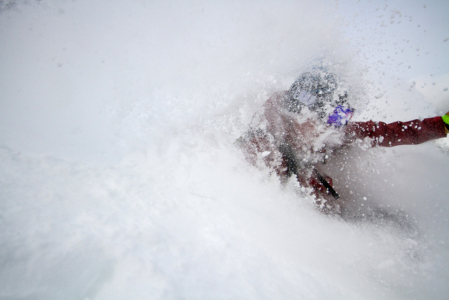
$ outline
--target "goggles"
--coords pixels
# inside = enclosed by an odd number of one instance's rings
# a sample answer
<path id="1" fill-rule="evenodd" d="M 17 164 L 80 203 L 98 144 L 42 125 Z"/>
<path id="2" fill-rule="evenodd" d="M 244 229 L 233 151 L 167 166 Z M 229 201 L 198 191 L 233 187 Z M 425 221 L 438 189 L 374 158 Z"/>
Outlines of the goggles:
<path id="1" fill-rule="evenodd" d="M 300 103 L 305 105 L 308 106 L 315 104 L 317 97 L 313 95 L 307 91 L 299 89 L 298 89 L 294 92 L 293 97 L 293 98 L 300 102 Z"/>
<path id="2" fill-rule="evenodd" d="M 346 125 L 352 117 L 354 112 L 354 110 L 350 108 L 346 108 L 340 105 L 338 105 L 335 109 L 331 115 L 329 115 L 327 123 L 336 127 L 340 127 Z"/>

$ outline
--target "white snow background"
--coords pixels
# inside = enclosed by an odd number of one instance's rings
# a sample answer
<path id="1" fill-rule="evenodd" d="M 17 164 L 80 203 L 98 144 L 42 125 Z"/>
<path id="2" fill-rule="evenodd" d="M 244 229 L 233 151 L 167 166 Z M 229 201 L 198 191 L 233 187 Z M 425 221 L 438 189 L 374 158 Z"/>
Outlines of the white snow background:
<path id="1" fill-rule="evenodd" d="M 318 62 L 339 73 L 349 87 L 359 120 L 403 121 L 433 116 L 448 111 L 448 5 L 443 1 L 269 1 L 172 1 L 0 0 L 0 299 L 419 299 L 445 299 L 449 293 L 449 208 L 448 193 L 449 148 L 447 140 L 389 149 L 357 149 L 329 163 L 329 171 L 340 194 L 350 203 L 344 218 L 326 216 L 315 209 L 310 198 L 300 195 L 294 181 L 284 188 L 267 170 L 250 166 L 233 143 L 247 129 L 246 124 L 274 90 L 287 89 L 297 75 Z"/>

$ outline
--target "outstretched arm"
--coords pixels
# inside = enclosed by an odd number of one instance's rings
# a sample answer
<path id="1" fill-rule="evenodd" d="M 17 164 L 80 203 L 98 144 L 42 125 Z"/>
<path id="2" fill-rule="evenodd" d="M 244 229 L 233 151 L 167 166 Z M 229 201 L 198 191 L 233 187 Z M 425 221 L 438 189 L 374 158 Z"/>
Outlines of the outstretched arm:
<path id="1" fill-rule="evenodd" d="M 400 145 L 411 145 L 423 143 L 432 140 L 445 137 L 448 131 L 442 117 L 435 117 L 422 120 L 414 120 L 406 122 L 397 122 L 389 123 L 368 121 L 366 122 L 354 122 L 349 124 L 345 129 L 349 140 L 362 139 L 368 137 L 373 139 L 372 146 L 377 146 L 390 147 Z"/>

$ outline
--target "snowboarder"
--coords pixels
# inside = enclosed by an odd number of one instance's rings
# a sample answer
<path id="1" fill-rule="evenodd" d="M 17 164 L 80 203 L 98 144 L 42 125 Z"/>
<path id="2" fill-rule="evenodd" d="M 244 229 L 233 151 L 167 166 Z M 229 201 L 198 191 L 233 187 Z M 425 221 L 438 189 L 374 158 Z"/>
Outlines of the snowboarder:
<path id="1" fill-rule="evenodd" d="M 243 148 L 247 159 L 252 163 L 256 165 L 262 162 L 277 173 L 282 182 L 286 182 L 290 176 L 295 175 L 301 186 L 307 189 L 316 196 L 316 202 L 322 210 L 338 210 L 335 200 L 340 197 L 333 187 L 332 179 L 319 171 L 321 163 L 325 163 L 333 151 L 355 143 L 365 143 L 372 147 L 376 146 L 389 147 L 400 145 L 413 145 L 436 139 L 445 137 L 449 130 L 449 112 L 443 117 L 439 116 L 422 120 L 414 120 L 406 122 L 395 122 L 388 124 L 381 122 L 349 122 L 354 112 L 348 102 L 348 94 L 339 87 L 338 78 L 333 74 L 321 71 L 303 73 L 292 85 L 288 91 L 277 92 L 270 97 L 263 106 L 263 112 L 255 115 L 251 123 L 249 131 L 238 140 L 239 147 Z"/>

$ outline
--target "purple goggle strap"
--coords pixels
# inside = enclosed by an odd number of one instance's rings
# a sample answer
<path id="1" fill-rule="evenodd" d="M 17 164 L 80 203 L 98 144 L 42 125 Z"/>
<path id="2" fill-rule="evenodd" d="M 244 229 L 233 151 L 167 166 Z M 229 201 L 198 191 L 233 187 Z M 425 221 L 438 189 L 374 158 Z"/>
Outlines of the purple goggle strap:
<path id="1" fill-rule="evenodd" d="M 350 108 L 344 108 L 343 106 L 339 105 L 338 105 L 333 112 L 329 117 L 327 123 L 334 126 L 339 127 L 347 124 L 352 117 L 354 110 Z"/>

